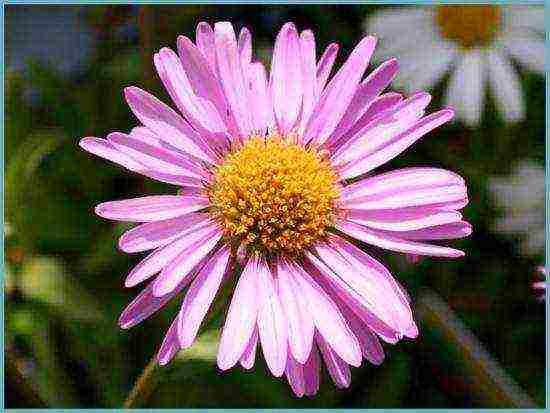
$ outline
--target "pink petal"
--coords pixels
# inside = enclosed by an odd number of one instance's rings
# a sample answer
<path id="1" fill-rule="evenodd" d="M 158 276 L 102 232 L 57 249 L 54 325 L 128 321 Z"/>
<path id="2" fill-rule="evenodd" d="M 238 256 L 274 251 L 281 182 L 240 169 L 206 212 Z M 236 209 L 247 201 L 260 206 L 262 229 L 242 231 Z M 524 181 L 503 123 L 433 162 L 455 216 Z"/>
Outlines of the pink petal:
<path id="1" fill-rule="evenodd" d="M 355 48 L 346 62 L 337 73 L 320 96 L 304 134 L 304 142 L 314 141 L 317 144 L 322 144 L 332 133 L 346 111 L 354 95 L 358 84 L 367 66 L 375 45 L 376 41 L 374 37 L 365 37 Z"/>
<path id="2" fill-rule="evenodd" d="M 160 271 L 165 267 L 176 259 L 181 252 L 191 246 L 195 245 L 196 241 L 217 228 L 217 223 L 210 222 L 205 225 L 201 223 L 195 226 L 191 226 L 175 241 L 157 250 L 150 254 L 137 265 L 132 270 L 127 277 L 125 283 L 127 287 L 133 286 L 152 276 Z"/>
<path id="3" fill-rule="evenodd" d="M 298 119 L 302 103 L 302 79 L 301 66 L 300 43 L 297 31 L 295 27 L 292 23 L 286 23 L 281 29 L 277 36 L 272 56 L 270 84 L 270 89 L 275 117 L 280 133 L 284 134 L 290 131 L 295 125 Z"/>
<path id="4" fill-rule="evenodd" d="M 190 286 L 184 298 L 180 312 L 178 316 L 178 333 L 180 345 L 184 349 L 190 347 L 195 339 L 201 324 L 213 301 L 224 277 L 231 268 L 230 255 L 230 251 L 228 247 L 224 246 L 217 251 L 209 260 L 201 270 Z"/>
<path id="5" fill-rule="evenodd" d="M 351 373 L 348 364 L 338 356 L 338 355 L 326 342 L 320 335 L 316 335 L 315 339 L 323 357 L 323 359 L 331 377 L 335 384 L 339 388 L 348 388 L 351 382 Z"/>
<path id="6" fill-rule="evenodd" d="M 383 361 L 385 357 L 383 349 L 377 337 L 362 320 L 358 317 L 343 303 L 341 307 L 345 317 L 359 341 L 362 351 L 363 357 L 375 365 L 380 365 Z"/>
<path id="7" fill-rule="evenodd" d="M 463 238 L 471 235 L 473 228 L 469 222 L 461 221 L 452 223 L 415 230 L 400 232 L 398 237 L 409 240 L 433 240 L 454 239 Z M 386 232 L 380 231 L 382 233 L 386 234 Z"/>
<path id="8" fill-rule="evenodd" d="M 321 260 L 314 258 L 305 262 L 308 273 L 315 274 L 315 278 L 331 297 L 337 297 L 339 302 L 345 302 L 348 307 L 370 328 L 374 331 L 387 342 L 393 344 L 397 343 L 400 339 L 402 335 L 392 326 L 376 317 L 368 308 L 361 296 L 340 281 L 332 279 L 332 270 L 325 265 Z"/>
<path id="9" fill-rule="evenodd" d="M 250 31 L 246 28 L 242 28 L 239 34 L 238 43 L 237 41 L 238 46 L 238 50 L 241 61 L 241 66 L 242 64 L 243 69 L 248 67 L 251 62 L 252 58 L 252 37 Z"/>
<path id="10" fill-rule="evenodd" d="M 275 283 L 272 275 L 266 264 L 261 261 L 257 273 L 259 309 L 257 322 L 260 340 L 262 347 L 264 358 L 269 369 L 275 377 L 280 377 L 284 372 L 287 358 L 288 340 L 288 323 L 275 287 Z"/>
<path id="11" fill-rule="evenodd" d="M 200 51 L 207 62 L 212 73 L 215 73 L 216 68 L 215 47 L 214 33 L 211 27 L 208 23 L 204 22 L 200 22 L 197 26 L 196 31 L 196 45 L 199 51 Z"/>
<path id="12" fill-rule="evenodd" d="M 155 196 L 148 196 L 118 201 L 114 201 L 102 203 L 96 206 L 95 210 L 96 214 L 104 218 L 114 220 L 140 222 L 160 221 L 180 216 L 191 212 L 195 212 L 208 206 L 209 202 L 208 198 L 173 195 L 157 195 Z"/>
<path id="13" fill-rule="evenodd" d="M 404 188 L 394 187 L 391 192 L 387 192 L 376 196 L 367 196 L 349 201 L 348 205 L 356 209 L 367 210 L 392 210 L 417 207 L 415 208 L 431 207 L 460 201 L 467 197 L 467 190 L 465 184 L 450 184 L 450 185 L 427 187 L 415 187 Z"/>
<path id="14" fill-rule="evenodd" d="M 369 177 L 347 186 L 342 189 L 342 199 L 350 206 L 368 199 L 379 199 L 382 197 L 396 193 L 409 192 L 419 189 L 429 189 L 452 185 L 464 185 L 465 181 L 458 175 L 450 171 L 444 169 L 427 167 L 407 167 Z"/>
<path id="15" fill-rule="evenodd" d="M 317 80 L 317 89 L 320 94 L 323 91 L 330 75 L 333 65 L 336 59 L 339 47 L 337 43 L 331 43 L 325 50 L 323 54 L 319 60 L 317 66 L 316 76 Z"/>
<path id="16" fill-rule="evenodd" d="M 383 113 L 395 108 L 398 104 L 402 102 L 402 95 L 392 92 L 388 92 L 374 99 L 373 101 L 366 110 L 355 122 L 341 137 L 338 141 L 332 143 L 327 149 L 330 150 L 334 157 L 347 141 L 356 136 L 358 132 L 362 130 L 374 120 L 379 118 Z"/>
<path id="17" fill-rule="evenodd" d="M 106 140 L 94 137 L 87 137 L 79 140 L 79 145 L 85 150 L 93 154 L 116 163 L 132 171 L 138 172 L 146 168 L 138 162 L 131 157 L 119 151 L 113 144 Z"/>
<path id="18" fill-rule="evenodd" d="M 141 122 L 159 136 L 163 140 L 186 153 L 196 158 L 211 162 L 215 162 L 216 156 L 212 153 L 199 135 L 172 109 L 150 94 L 136 87 L 127 87 L 124 91 L 126 100 L 132 111 Z"/>
<path id="19" fill-rule="evenodd" d="M 292 266 L 293 272 L 293 276 L 303 296 L 303 299 L 306 303 L 308 310 L 314 321 L 315 326 L 321 335 L 340 356 L 350 364 L 355 366 L 359 366 L 361 361 L 361 352 L 358 341 L 349 328 L 336 305 L 321 287 L 300 266 Z M 323 308 L 323 312 L 318 310 Z"/>
<path id="20" fill-rule="evenodd" d="M 150 283 L 124 310 L 120 316 L 118 322 L 119 326 L 123 329 L 128 329 L 138 324 L 156 312 L 161 308 L 182 289 L 184 285 L 179 286 L 174 292 L 163 297 L 155 297 L 153 294 L 153 283 Z"/>
<path id="21" fill-rule="evenodd" d="M 254 366 L 256 356 L 256 352 L 258 340 L 258 331 L 257 326 L 254 330 L 249 342 L 247 346 L 240 359 L 240 364 L 244 369 L 249 370 Z"/>
<path id="22" fill-rule="evenodd" d="M 167 171 L 172 174 L 185 176 L 199 179 L 206 177 L 206 173 L 200 170 L 196 165 L 176 152 L 150 145 L 132 136 L 117 132 L 108 135 L 109 142 L 120 151 L 130 156 L 140 163 L 144 165 L 145 169 L 162 172 Z"/>
<path id="23" fill-rule="evenodd" d="M 168 331 L 165 336 L 157 355 L 157 360 L 159 365 L 163 366 L 169 363 L 171 360 L 177 353 L 180 349 L 177 333 L 177 317 L 172 323 Z"/>
<path id="24" fill-rule="evenodd" d="M 162 182 L 183 187 L 192 187 L 197 189 L 197 194 L 200 193 L 200 189 L 204 188 L 204 181 L 197 178 L 190 177 L 186 176 L 167 173 L 160 172 L 156 170 L 147 170 L 149 169 L 140 171 L 141 174 L 152 179 Z"/>
<path id="25" fill-rule="evenodd" d="M 341 176 L 346 179 L 348 179 L 366 173 L 389 161 L 401 153 L 427 133 L 452 119 L 454 115 L 453 110 L 445 109 L 427 116 L 419 120 L 410 128 L 394 137 L 390 140 L 382 147 L 377 148 L 374 152 L 343 168 Z"/>
<path id="26" fill-rule="evenodd" d="M 209 101 L 194 94 L 189 81 L 184 71 L 179 57 L 169 48 L 163 48 L 159 53 L 154 56 L 155 65 L 164 84 L 172 99 L 190 124 L 204 136 L 206 134 L 211 140 L 218 139 L 223 139 L 223 135 L 227 129 L 225 124 L 214 105 Z"/>
<path id="27" fill-rule="evenodd" d="M 296 361 L 291 355 L 289 350 L 286 366 L 285 373 L 290 386 L 296 395 L 296 396 L 301 397 L 305 394 L 305 389 L 304 366 Z"/>
<path id="28" fill-rule="evenodd" d="M 217 360 L 218 367 L 224 371 L 234 366 L 241 357 L 246 349 L 252 336 L 257 321 L 259 300 L 258 295 L 258 274 L 260 270 L 260 263 L 259 258 L 253 257 L 248 261 L 238 281 L 231 302 L 221 336 L 218 353 Z"/>
<path id="29" fill-rule="evenodd" d="M 123 252 L 132 253 L 144 251 L 164 246 L 178 238 L 190 228 L 194 228 L 198 225 L 208 223 L 208 216 L 200 213 L 191 213 L 167 220 L 145 223 L 125 232 L 119 239 L 119 247 Z"/>
<path id="30" fill-rule="evenodd" d="M 288 336 L 289 346 L 293 356 L 299 363 L 304 364 L 309 357 L 313 341 L 314 329 L 314 325 L 312 317 L 308 312 L 306 305 L 303 301 L 301 292 L 293 277 L 291 268 L 289 268 L 289 263 L 281 261 L 277 266 L 277 284 L 279 296 L 289 324 Z"/>
<path id="31" fill-rule="evenodd" d="M 216 72 L 211 65 L 215 60 L 211 60 L 211 53 L 215 55 L 216 46 L 212 47 L 215 42 L 207 33 L 208 39 L 205 39 L 204 47 L 207 47 L 209 51 L 205 55 L 194 45 L 190 39 L 184 36 L 179 36 L 177 42 L 178 54 L 185 72 L 195 94 L 207 100 L 212 102 L 231 130 L 235 128 L 234 121 L 228 112 L 230 112 L 220 82 L 216 76 Z M 201 31 L 208 31 L 203 24 Z"/>
<path id="32" fill-rule="evenodd" d="M 360 118 L 347 134 L 351 135 L 332 158 L 337 163 L 344 164 L 354 162 L 384 146 L 393 138 L 414 125 L 423 114 L 425 109 L 431 100 L 431 96 L 426 93 L 420 92 L 404 100 L 403 100 L 386 111 L 379 113 L 374 117 L 368 123 L 364 123 Z M 361 129 L 357 125 L 362 125 Z"/>
<path id="33" fill-rule="evenodd" d="M 338 223 L 336 226 L 337 229 L 359 240 L 378 247 L 390 250 L 409 254 L 456 258 L 464 256 L 464 252 L 456 249 L 428 244 L 410 241 L 396 237 L 391 237 L 379 232 L 357 224 L 343 221 Z"/>
<path id="34" fill-rule="evenodd" d="M 195 243 L 180 253 L 180 255 L 167 265 L 161 272 L 154 282 L 153 291 L 154 295 L 161 296 L 171 293 L 179 284 L 194 276 L 198 268 L 203 261 L 210 253 L 214 248 L 222 236 L 218 228 L 216 228 L 201 238 L 197 238 Z"/>
<path id="35" fill-rule="evenodd" d="M 263 136 L 273 115 L 272 112 L 271 102 L 268 93 L 268 89 L 266 73 L 265 69 L 262 63 L 256 62 L 249 65 L 248 72 L 248 84 L 249 100 L 251 107 L 255 109 L 251 111 L 253 124 L 254 133 L 258 133 Z"/>
<path id="36" fill-rule="evenodd" d="M 462 217 L 460 213 L 452 211 L 433 210 L 421 208 L 414 209 L 380 210 L 361 210 L 351 209 L 346 212 L 346 219 L 374 229 L 399 232 L 397 236 L 402 237 L 403 232 L 421 229 L 460 221 Z"/>
<path id="37" fill-rule="evenodd" d="M 305 128 L 313 110 L 318 94 L 317 88 L 316 67 L 316 54 L 315 39 L 313 33 L 309 30 L 305 30 L 301 32 L 299 41 L 300 41 L 301 68 L 302 76 L 303 98 L 301 121 L 302 130 Z"/>
<path id="38" fill-rule="evenodd" d="M 219 22 L 214 25 L 218 74 L 223 91 L 231 111 L 234 116 L 239 133 L 242 138 L 249 136 L 252 130 L 251 109 L 248 100 L 247 90 L 243 71 L 237 48 L 237 43 L 232 25 L 228 22 Z"/>
<path id="39" fill-rule="evenodd" d="M 304 368 L 305 394 L 309 396 L 316 394 L 319 388 L 320 378 L 320 363 L 318 350 L 316 345 L 313 345 L 308 361 L 305 363 Z"/>
<path id="40" fill-rule="evenodd" d="M 397 72 L 399 67 L 396 59 L 390 59 L 382 64 L 374 71 L 359 85 L 347 110 L 328 140 L 323 144 L 330 147 L 335 145 L 337 141 L 341 139 L 343 135 L 347 132 L 366 111 L 383 89 L 387 87 Z"/>
<path id="41" fill-rule="evenodd" d="M 353 295 L 357 301 L 363 304 L 365 308 L 380 320 L 397 331 L 401 331 L 400 325 L 404 324 L 408 327 L 412 322 L 412 314 L 409 307 L 402 302 L 393 285 L 387 278 L 392 276 L 383 266 L 371 257 L 340 238 L 330 237 L 331 243 L 326 245 L 320 244 L 315 248 L 321 260 L 331 269 L 333 273 L 325 272 L 324 274 L 335 287 L 347 291 L 348 295 Z M 363 260 L 357 260 L 356 256 L 361 256 Z"/>

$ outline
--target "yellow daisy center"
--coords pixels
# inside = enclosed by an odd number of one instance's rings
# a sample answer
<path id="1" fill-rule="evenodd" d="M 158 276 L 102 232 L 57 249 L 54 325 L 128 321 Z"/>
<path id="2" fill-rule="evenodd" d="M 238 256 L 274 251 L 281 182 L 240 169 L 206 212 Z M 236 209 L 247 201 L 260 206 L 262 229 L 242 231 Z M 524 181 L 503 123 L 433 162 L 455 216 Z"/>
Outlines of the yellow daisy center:
<path id="1" fill-rule="evenodd" d="M 482 46 L 491 42 L 501 30 L 502 22 L 502 11 L 499 6 L 485 5 L 473 5 L 463 6 L 448 5 L 436 7 L 435 20 L 443 37 L 456 42 L 461 46 L 465 48 L 471 48 L 475 46 Z"/>
<path id="2" fill-rule="evenodd" d="M 306 248 L 326 235 L 327 227 L 333 224 L 337 211 L 336 203 L 339 195 L 338 177 L 322 154 L 315 149 L 303 147 L 290 142 L 279 136 L 252 137 L 239 149 L 229 155 L 224 162 L 214 170 L 214 179 L 209 191 L 212 208 L 212 212 L 222 227 L 226 235 L 236 244 L 245 245 L 248 251 L 268 256 L 288 255 L 297 256 Z"/>

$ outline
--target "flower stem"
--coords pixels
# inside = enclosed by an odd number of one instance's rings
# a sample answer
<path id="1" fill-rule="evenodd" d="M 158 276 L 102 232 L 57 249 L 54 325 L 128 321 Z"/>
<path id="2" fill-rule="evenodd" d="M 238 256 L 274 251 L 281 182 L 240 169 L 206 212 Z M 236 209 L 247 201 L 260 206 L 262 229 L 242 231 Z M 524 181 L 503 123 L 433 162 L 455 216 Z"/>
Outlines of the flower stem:
<path id="1" fill-rule="evenodd" d="M 158 365 L 155 354 L 152 358 L 143 371 L 136 382 L 133 388 L 129 394 L 123 405 L 124 408 L 131 408 L 136 407 L 136 404 L 141 400 L 147 400 L 153 391 L 155 387 L 153 379 L 153 375 L 154 371 L 158 368 Z"/>

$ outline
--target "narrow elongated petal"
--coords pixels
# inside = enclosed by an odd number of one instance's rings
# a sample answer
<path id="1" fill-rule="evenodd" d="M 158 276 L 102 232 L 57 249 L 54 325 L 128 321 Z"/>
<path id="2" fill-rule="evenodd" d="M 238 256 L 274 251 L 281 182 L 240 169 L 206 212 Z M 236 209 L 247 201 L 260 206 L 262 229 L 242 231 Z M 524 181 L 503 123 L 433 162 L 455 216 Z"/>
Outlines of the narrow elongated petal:
<path id="1" fill-rule="evenodd" d="M 201 179 L 207 175 L 198 169 L 196 165 L 183 156 L 176 152 L 157 147 L 144 142 L 133 137 L 119 132 L 115 132 L 108 135 L 108 141 L 120 151 L 132 157 L 137 161 L 144 165 L 145 169 L 149 169 L 160 172 L 167 171 L 173 174 Z"/>
<path id="2" fill-rule="evenodd" d="M 337 229 L 359 240 L 378 247 L 394 251 L 418 255 L 423 255 L 454 258 L 465 256 L 463 251 L 447 247 L 439 246 L 407 240 L 396 237 L 391 237 L 369 229 L 361 225 L 349 222 L 341 222 L 336 225 Z"/>
<path id="3" fill-rule="evenodd" d="M 362 350 L 363 358 L 376 365 L 380 365 L 383 361 L 385 357 L 383 349 L 378 339 L 368 326 L 347 307 L 344 302 L 340 306 L 346 319 L 359 341 Z"/>
<path id="4" fill-rule="evenodd" d="M 305 389 L 304 366 L 296 361 L 292 356 L 289 351 L 285 372 L 288 381 L 290 385 L 296 396 L 301 397 L 305 394 Z"/>
<path id="5" fill-rule="evenodd" d="M 132 171 L 138 172 L 146 168 L 131 157 L 119 151 L 113 144 L 106 140 L 94 137 L 87 137 L 79 140 L 79 145 L 84 149 L 89 152 L 118 164 Z"/>
<path id="6" fill-rule="evenodd" d="M 339 242 L 333 238 L 334 242 L 329 245 L 320 245 L 315 248 L 321 259 L 333 272 L 333 274 L 326 273 L 332 283 L 344 289 L 350 294 L 355 295 L 358 300 L 363 303 L 368 310 L 379 319 L 399 331 L 399 324 L 395 317 L 395 313 L 394 309 L 399 307 L 399 303 L 398 298 L 393 290 L 392 286 L 380 272 L 387 271 L 373 259 L 369 256 L 370 262 L 366 265 L 361 265 L 355 260 L 350 259 L 343 254 L 342 247 L 343 241 Z"/>
<path id="7" fill-rule="evenodd" d="M 119 246 L 121 250 L 128 253 L 132 253 L 144 251 L 164 246 L 178 238 L 186 232 L 190 228 L 202 223 L 205 224 L 208 222 L 208 216 L 200 213 L 191 213 L 166 220 L 146 223 L 138 226 L 124 233 L 119 240 Z"/>
<path id="8" fill-rule="evenodd" d="M 231 23 L 225 22 L 215 23 L 215 39 L 218 74 L 222 88 L 230 109 L 233 115 L 241 137 L 249 136 L 253 126 L 250 113 L 250 108 L 244 75 L 239 55 L 234 31 Z"/>
<path id="9" fill-rule="evenodd" d="M 374 152 L 344 167 L 341 176 L 347 179 L 369 172 L 379 166 L 389 161 L 404 151 L 427 133 L 452 119 L 454 115 L 453 110 L 445 109 L 427 116 L 421 119 L 410 128 L 394 137 L 385 145 Z"/>
<path id="10" fill-rule="evenodd" d="M 211 162 L 215 162 L 215 155 L 210 152 L 200 136 L 172 109 L 150 94 L 136 87 L 127 87 L 124 92 L 128 104 L 136 116 L 142 123 L 153 131 L 161 138 L 177 148 L 196 158 Z"/>
<path id="11" fill-rule="evenodd" d="M 506 55 L 499 51 L 495 50 L 487 50 L 487 57 L 489 62 L 488 67 L 488 79 L 492 92 L 496 98 L 496 103 L 503 114 L 505 119 L 509 122 L 519 121 L 525 117 L 525 106 L 522 91 L 522 87 L 520 79 L 514 68 Z"/>
<path id="12" fill-rule="evenodd" d="M 328 140 L 325 142 L 324 146 L 333 146 L 356 122 L 365 112 L 384 88 L 386 88 L 397 73 L 399 67 L 396 59 L 390 59 L 382 64 L 374 71 L 359 85 L 347 110 Z"/>
<path id="13" fill-rule="evenodd" d="M 184 285 L 179 286 L 173 293 L 162 297 L 155 297 L 153 294 L 153 283 L 150 283 L 124 310 L 119 318 L 118 323 L 122 329 L 128 329 L 138 324 L 156 312 L 161 308 L 182 289 Z"/>
<path id="14" fill-rule="evenodd" d="M 404 231 L 399 233 L 400 238 L 411 240 L 438 240 L 464 238 L 472 234 L 473 229 L 470 223 L 463 221 L 444 224 L 427 228 L 417 229 L 419 230 Z M 391 233 L 383 231 L 378 231 L 382 234 L 391 236 Z"/>
<path id="15" fill-rule="evenodd" d="M 199 223 L 197 225 L 191 226 L 175 241 L 163 247 L 156 250 L 145 258 L 139 264 L 135 266 L 126 278 L 125 285 L 129 287 L 137 284 L 159 272 L 169 264 L 175 260 L 182 251 L 192 246 L 203 237 L 217 228 L 217 223 L 209 222 L 205 224 Z"/>
<path id="16" fill-rule="evenodd" d="M 379 318 L 369 310 L 369 303 L 364 300 L 356 291 L 350 288 L 344 281 L 339 278 L 334 278 L 333 271 L 321 260 L 314 256 L 309 256 L 309 259 L 305 263 L 308 272 L 314 275 L 319 284 L 332 296 L 337 296 L 343 302 L 367 325 L 388 343 L 395 344 L 401 339 L 402 335 L 393 324 L 389 318 L 386 322 Z"/>
<path id="17" fill-rule="evenodd" d="M 180 216 L 188 213 L 195 212 L 206 207 L 210 203 L 206 197 L 197 197 L 173 195 L 156 195 L 118 201 L 105 202 L 96 206 L 95 210 L 96 214 L 104 218 L 114 220 L 138 222 L 147 222 L 164 220 Z"/>
<path id="18" fill-rule="evenodd" d="M 320 96 L 304 134 L 304 142 L 314 141 L 317 144 L 321 144 L 328 139 L 343 116 L 351 101 L 355 93 L 358 84 L 367 66 L 373 51 L 376 42 L 373 37 L 365 37 L 355 48 L 346 62 L 330 82 Z"/>
<path id="19" fill-rule="evenodd" d="M 242 67 L 246 69 L 251 62 L 252 58 L 252 37 L 250 31 L 246 28 L 242 28 L 239 34 L 238 43 L 238 49 Z"/>
<path id="20" fill-rule="evenodd" d="M 300 43 L 298 35 L 295 26 L 291 23 L 286 23 L 277 36 L 273 52 L 271 66 L 270 89 L 275 117 L 280 133 L 284 134 L 290 131 L 295 125 L 298 119 L 302 103 L 302 75 L 301 66 Z"/>
<path id="21" fill-rule="evenodd" d="M 293 266 L 293 276 L 303 295 L 303 299 L 307 304 L 307 308 L 313 319 L 316 327 L 321 335 L 341 358 L 351 365 L 359 366 L 361 361 L 361 351 L 356 338 L 350 330 L 343 317 L 334 303 L 321 287 L 304 270 L 297 266 Z M 323 312 L 318 310 L 323 308 Z"/>
<path id="22" fill-rule="evenodd" d="M 303 301 L 301 292 L 292 275 L 292 271 L 287 262 L 280 262 L 277 267 L 277 286 L 282 305 L 288 320 L 289 327 L 288 334 L 289 348 L 292 353 L 292 357 L 302 364 L 306 362 L 309 357 L 313 341 L 314 329 L 313 317 L 309 314 L 307 307 Z"/>
<path id="23" fill-rule="evenodd" d="M 221 232 L 216 228 L 202 238 L 197 240 L 195 244 L 191 246 L 186 250 L 182 251 L 180 255 L 164 268 L 154 282 L 154 288 L 153 293 L 157 296 L 162 296 L 171 293 L 181 283 L 187 279 L 193 277 L 203 261 L 210 253 L 214 248 L 222 236 Z"/>
<path id="24" fill-rule="evenodd" d="M 462 53 L 457 60 L 457 64 L 454 71 L 451 75 L 446 92 L 445 100 L 445 104 L 453 108 L 456 112 L 457 118 L 462 120 L 471 125 L 478 124 L 481 118 L 483 100 L 485 95 L 486 79 L 486 61 L 485 50 L 478 48 L 472 48 Z"/>
<path id="25" fill-rule="evenodd" d="M 367 200 L 378 200 L 390 195 L 407 191 L 411 192 L 420 189 L 434 189 L 438 187 L 443 187 L 451 185 L 463 185 L 465 181 L 458 175 L 450 171 L 441 168 L 421 167 L 407 167 L 366 178 L 343 188 L 341 195 L 348 205 L 352 205 Z"/>
<path id="26" fill-rule="evenodd" d="M 239 360 L 245 351 L 252 336 L 257 319 L 259 302 L 258 293 L 258 273 L 260 270 L 260 263 L 258 258 L 252 257 L 246 265 L 237 283 L 231 302 L 223 329 L 220 341 L 217 360 L 218 367 L 224 371 L 234 366 Z"/>
<path id="27" fill-rule="evenodd" d="M 363 119 L 359 119 L 347 133 L 351 135 L 346 142 L 333 156 L 334 161 L 338 163 L 348 163 L 354 161 L 374 152 L 385 145 L 393 138 L 410 127 L 423 115 L 424 111 L 432 98 L 429 94 L 420 92 L 399 103 L 388 110 L 380 113 L 364 125 L 363 124 Z M 359 124 L 363 126 L 359 129 Z"/>
<path id="28" fill-rule="evenodd" d="M 462 216 L 460 213 L 451 211 L 425 210 L 420 209 L 412 211 L 408 209 L 402 210 L 384 210 L 372 211 L 355 210 L 353 209 L 348 211 L 347 218 L 348 220 L 374 229 L 398 232 L 397 236 L 401 236 L 402 232 L 418 230 L 429 227 L 457 222 L 461 220 Z"/>
<path id="29" fill-rule="evenodd" d="M 303 130 L 309 120 L 318 96 L 316 72 L 316 52 L 314 35 L 310 30 L 306 30 L 300 33 L 300 46 L 301 64 L 302 78 L 303 98 L 301 120 L 301 129 Z"/>
<path id="30" fill-rule="evenodd" d="M 228 247 L 224 246 L 218 250 L 204 266 L 199 273 L 190 286 L 184 298 L 180 312 L 178 316 L 178 323 L 177 327 L 179 340 L 181 347 L 185 349 L 191 346 L 196 337 L 200 326 L 213 301 L 218 290 L 225 275 L 230 269 L 230 251 Z"/>
<path id="31" fill-rule="evenodd" d="M 325 50 L 317 64 L 316 79 L 317 77 L 317 90 L 321 93 L 324 89 L 329 77 L 332 70 L 333 65 L 336 59 L 339 48 L 338 44 L 332 42 Z"/>
<path id="32" fill-rule="evenodd" d="M 254 366 L 258 341 L 258 331 L 257 326 L 254 330 L 249 342 L 245 350 L 240 359 L 240 364 L 244 369 L 249 370 Z"/>
<path id="33" fill-rule="evenodd" d="M 170 48 L 163 48 L 154 58 L 155 65 L 164 84 L 172 99 L 176 104 L 178 108 L 185 117 L 195 129 L 212 137 L 217 133 L 224 133 L 227 129 L 225 124 L 214 105 L 208 100 L 194 94 L 190 83 L 184 71 L 179 57 Z"/>
<path id="34" fill-rule="evenodd" d="M 316 335 L 316 341 L 318 345 L 330 375 L 336 386 L 340 388 L 348 388 L 351 382 L 351 373 L 348 364 L 338 356 L 338 355 L 327 343 L 320 335 Z"/>
<path id="35" fill-rule="evenodd" d="M 304 367 L 305 394 L 309 396 L 316 394 L 319 388 L 320 378 L 320 363 L 318 350 L 316 345 L 313 345 L 309 358 L 305 364 Z"/>
<path id="36" fill-rule="evenodd" d="M 159 365 L 163 366 L 169 363 L 171 359 L 175 356 L 180 349 L 177 333 L 177 318 L 172 323 L 168 331 L 165 336 L 157 355 L 157 360 Z"/>
<path id="37" fill-rule="evenodd" d="M 203 98 L 212 102 L 229 127 L 234 127 L 234 119 L 231 118 L 229 109 L 220 82 L 216 76 L 216 70 L 214 68 L 211 52 L 215 56 L 216 46 L 211 48 L 213 37 L 206 33 L 209 30 L 203 25 L 200 30 L 205 33 L 204 42 L 204 48 L 208 47 L 208 51 L 204 54 L 196 47 L 190 39 L 184 36 L 179 36 L 177 40 L 177 47 L 179 56 L 184 70 L 195 94 Z"/>
<path id="38" fill-rule="evenodd" d="M 200 22 L 197 26 L 196 31 L 196 45 L 198 50 L 200 51 L 207 62 L 212 73 L 215 73 L 216 68 L 215 47 L 214 33 L 211 27 L 208 23 L 204 22 Z"/>
<path id="39" fill-rule="evenodd" d="M 369 125 L 372 125 L 374 120 L 379 118 L 383 113 L 394 109 L 402 102 L 403 98 L 400 94 L 392 92 L 388 92 L 374 99 L 365 111 L 345 133 L 339 139 L 335 141 L 331 138 L 331 144 L 324 145 L 331 153 L 332 156 L 336 155 L 340 148 L 344 146 L 349 140 L 357 136 L 357 134 Z"/>
<path id="40" fill-rule="evenodd" d="M 256 62 L 249 65 L 248 71 L 249 101 L 253 109 L 251 112 L 254 132 L 258 133 L 261 135 L 265 134 L 266 130 L 271 119 L 273 117 L 271 101 L 268 94 L 268 88 L 266 72 L 263 64 L 259 62 Z"/>
<path id="41" fill-rule="evenodd" d="M 265 360 L 269 369 L 275 377 L 281 376 L 284 372 L 287 358 L 288 340 L 288 323 L 275 287 L 275 283 L 272 275 L 266 264 L 261 263 L 258 269 L 258 290 L 259 308 L 257 321 L 260 340 Z"/>

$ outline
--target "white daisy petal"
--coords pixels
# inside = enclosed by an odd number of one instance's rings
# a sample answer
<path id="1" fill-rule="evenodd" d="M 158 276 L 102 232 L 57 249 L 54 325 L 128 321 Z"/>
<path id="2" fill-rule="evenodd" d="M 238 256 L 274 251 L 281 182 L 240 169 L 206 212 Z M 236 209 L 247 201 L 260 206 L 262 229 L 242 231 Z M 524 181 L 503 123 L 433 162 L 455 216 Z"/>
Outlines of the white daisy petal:
<path id="1" fill-rule="evenodd" d="M 543 74 L 545 71 L 545 64 L 544 60 L 545 52 L 545 46 L 544 39 L 541 37 L 530 36 L 520 37 L 514 36 L 511 34 L 502 38 L 502 43 L 511 56 L 518 60 L 521 65 L 532 71 Z"/>
<path id="2" fill-rule="evenodd" d="M 447 90 L 446 99 L 446 105 L 454 108 L 457 117 L 470 125 L 479 123 L 481 116 L 484 93 L 485 63 L 485 55 L 480 49 L 475 49 L 463 54 L 452 76 Z"/>
<path id="3" fill-rule="evenodd" d="M 502 112 L 506 121 L 513 122 L 523 119 L 525 115 L 524 106 L 520 80 L 511 64 L 502 53 L 495 49 L 487 50 L 488 72 L 488 79 L 492 92 L 496 99 L 496 104 Z"/>

